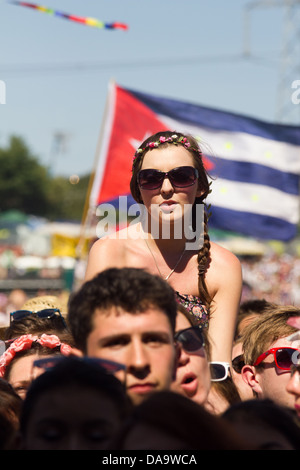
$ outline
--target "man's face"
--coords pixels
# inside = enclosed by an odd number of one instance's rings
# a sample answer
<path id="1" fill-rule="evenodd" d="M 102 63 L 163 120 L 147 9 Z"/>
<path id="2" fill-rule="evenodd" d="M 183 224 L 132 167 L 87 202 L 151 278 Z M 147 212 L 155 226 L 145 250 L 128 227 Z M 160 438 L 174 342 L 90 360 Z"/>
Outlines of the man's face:
<path id="1" fill-rule="evenodd" d="M 293 408 L 294 402 L 292 395 L 288 393 L 286 389 L 290 376 L 290 370 L 283 370 L 278 368 L 275 363 L 273 354 L 270 354 L 264 359 L 263 364 L 264 364 L 263 368 L 256 368 L 256 377 L 257 383 L 255 390 L 258 394 L 259 398 L 268 398 L 286 407 Z M 266 349 L 269 349 L 279 347 L 290 347 L 298 348 L 299 346 L 285 338 L 280 338 Z"/>
<path id="2" fill-rule="evenodd" d="M 133 314 L 113 307 L 108 312 L 96 311 L 94 318 L 92 331 L 87 339 L 87 355 L 91 357 L 97 357 L 111 360 L 125 365 L 127 369 L 126 380 L 126 386 L 127 392 L 134 404 L 138 404 L 153 392 L 162 390 L 169 389 L 175 374 L 176 362 L 176 355 L 173 334 L 170 322 L 166 314 L 161 310 L 154 308 L 149 308 L 142 313 Z M 120 372 L 115 375 L 120 379 L 124 380 Z"/>

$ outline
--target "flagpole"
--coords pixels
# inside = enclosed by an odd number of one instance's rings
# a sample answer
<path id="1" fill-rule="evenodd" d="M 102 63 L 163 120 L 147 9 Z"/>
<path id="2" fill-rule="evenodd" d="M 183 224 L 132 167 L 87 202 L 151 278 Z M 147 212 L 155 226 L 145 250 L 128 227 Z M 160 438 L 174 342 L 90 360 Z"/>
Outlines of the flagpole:
<path id="1" fill-rule="evenodd" d="M 81 221 L 81 225 L 79 241 L 76 249 L 77 257 L 79 260 L 83 258 L 83 248 L 85 239 L 85 235 L 86 231 L 90 224 L 94 213 L 96 208 L 95 207 L 91 207 L 90 200 L 91 193 L 95 177 L 96 169 L 97 169 L 100 150 L 102 143 L 103 136 L 106 119 L 108 114 L 109 102 L 109 94 L 108 92 L 106 99 L 105 107 L 101 125 L 98 137 L 94 159 L 93 168 L 91 173 L 87 190 L 83 212 Z M 115 84 L 115 80 L 111 79 L 109 85 L 109 89 Z"/>

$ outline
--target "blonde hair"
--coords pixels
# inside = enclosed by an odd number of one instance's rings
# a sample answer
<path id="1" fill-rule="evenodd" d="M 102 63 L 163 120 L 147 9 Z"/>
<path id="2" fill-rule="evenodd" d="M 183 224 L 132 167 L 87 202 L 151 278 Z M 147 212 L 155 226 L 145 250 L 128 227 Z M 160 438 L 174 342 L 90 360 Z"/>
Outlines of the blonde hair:
<path id="1" fill-rule="evenodd" d="M 297 331 L 297 329 L 287 324 L 287 320 L 291 317 L 300 315 L 300 309 L 290 305 L 285 306 L 279 306 L 268 309 L 267 313 L 262 313 L 244 328 L 242 335 L 244 358 L 245 364 L 253 365 L 256 360 L 263 352 L 267 351 L 272 344 L 280 338 L 284 338 Z"/>

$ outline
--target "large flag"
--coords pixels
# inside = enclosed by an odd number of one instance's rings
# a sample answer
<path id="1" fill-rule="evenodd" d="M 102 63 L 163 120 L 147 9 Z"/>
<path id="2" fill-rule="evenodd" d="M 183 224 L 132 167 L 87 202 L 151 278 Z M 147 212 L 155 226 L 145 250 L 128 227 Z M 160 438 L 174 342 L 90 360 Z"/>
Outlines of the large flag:
<path id="1" fill-rule="evenodd" d="M 115 203 L 120 196 L 129 196 L 129 185 L 133 156 L 136 149 L 145 138 L 158 131 L 169 130 L 192 134 L 203 144 L 205 165 L 212 180 L 211 192 L 206 202 L 211 205 L 210 227 L 233 232 L 261 239 L 291 240 L 296 235 L 299 218 L 300 133 L 300 127 L 268 123 L 241 115 L 205 107 L 190 103 L 139 92 L 111 84 L 108 97 L 108 105 L 105 117 L 99 155 L 89 202 L 90 206 L 95 207 L 105 202 Z"/>

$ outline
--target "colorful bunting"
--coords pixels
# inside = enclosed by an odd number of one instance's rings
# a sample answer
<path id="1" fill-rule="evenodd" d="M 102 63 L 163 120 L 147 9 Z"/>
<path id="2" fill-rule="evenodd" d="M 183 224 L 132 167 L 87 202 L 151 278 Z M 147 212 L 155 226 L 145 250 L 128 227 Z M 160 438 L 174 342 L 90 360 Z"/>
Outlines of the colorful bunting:
<path id="1" fill-rule="evenodd" d="M 114 29 L 119 29 L 126 30 L 128 29 L 128 25 L 118 22 L 109 23 L 105 23 L 94 18 L 86 17 L 81 17 L 61 12 L 47 7 L 26 2 L 18 1 L 10 1 L 9 3 L 38 10 L 39 11 L 71 21 L 97 28 Z"/>

